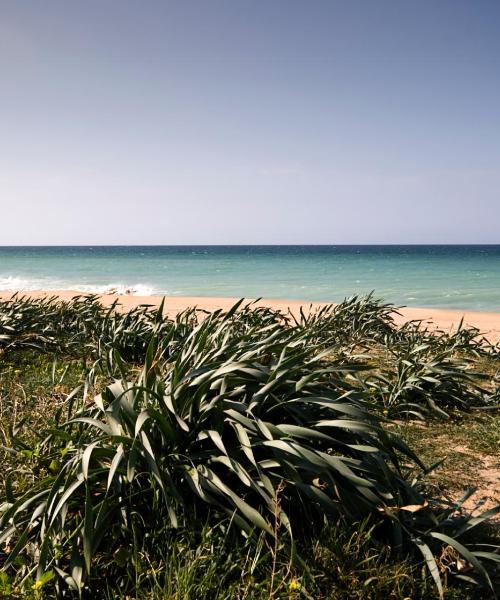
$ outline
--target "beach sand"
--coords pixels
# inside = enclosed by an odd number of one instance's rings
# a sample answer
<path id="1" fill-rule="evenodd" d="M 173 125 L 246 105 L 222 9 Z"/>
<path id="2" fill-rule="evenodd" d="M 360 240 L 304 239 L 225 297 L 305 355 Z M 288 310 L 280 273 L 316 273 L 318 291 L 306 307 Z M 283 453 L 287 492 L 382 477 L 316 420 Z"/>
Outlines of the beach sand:
<path id="1" fill-rule="evenodd" d="M 424 320 L 429 326 L 448 332 L 453 330 L 463 318 L 466 325 L 475 327 L 493 343 L 500 343 L 500 312 L 461 311 L 445 309 L 404 307 L 398 311 L 402 314 L 395 317 L 398 325 L 410 320 Z M 167 315 L 172 316 L 188 307 L 195 307 L 209 311 L 220 309 L 229 309 L 239 299 L 233 298 L 201 297 L 171 297 L 165 297 L 164 311 Z M 123 310 L 128 310 L 138 305 L 143 304 L 158 306 L 163 299 L 163 296 L 140 296 L 107 294 L 99 297 L 103 304 L 108 305 L 117 300 Z M 300 301 L 296 300 L 282 300 L 262 299 L 257 304 L 286 312 L 288 310 L 297 315 L 301 307 L 306 312 L 313 310 L 325 305 L 325 303 Z M 68 300 L 77 295 L 83 295 L 79 291 L 44 291 L 18 292 L 22 295 L 37 298 L 55 296 L 63 300 Z M 6 299 L 11 298 L 14 292 L 0 292 L 0 299 Z"/>

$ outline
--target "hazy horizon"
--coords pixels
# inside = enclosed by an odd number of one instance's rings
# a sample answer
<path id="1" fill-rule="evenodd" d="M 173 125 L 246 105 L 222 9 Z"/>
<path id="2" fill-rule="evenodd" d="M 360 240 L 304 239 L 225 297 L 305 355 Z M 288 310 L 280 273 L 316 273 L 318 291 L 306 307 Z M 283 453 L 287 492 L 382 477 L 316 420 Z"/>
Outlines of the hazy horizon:
<path id="1" fill-rule="evenodd" d="M 479 246 L 500 246 L 500 243 L 490 243 L 482 242 L 480 243 L 336 243 L 325 244 L 317 243 L 308 243 L 302 244 L 298 243 L 284 244 L 275 243 L 249 244 L 204 244 L 198 243 L 190 244 L 186 243 L 172 244 L 155 243 L 149 244 L 109 244 L 105 243 L 89 244 L 16 244 L 0 245 L 0 248 L 67 248 L 118 247 L 125 247 L 130 248 L 139 247 L 236 247 L 302 247 L 306 246 L 316 247 L 358 247 L 371 246 L 376 247 L 391 246 L 402 247 L 409 246 L 435 247 L 460 246 L 468 247 Z"/>
<path id="2" fill-rule="evenodd" d="M 0 243 L 5 246 L 112 245 L 335 245 L 494 244 L 500 242 L 500 4 L 491 0 L 406 3 L 391 2 L 272 2 L 267 3 L 126 1 L 71 3 L 55 0 L 44 2 L 3 3 L 0 15 L 0 64 L 2 75 L 0 106 L 0 188 L 3 228 Z"/>

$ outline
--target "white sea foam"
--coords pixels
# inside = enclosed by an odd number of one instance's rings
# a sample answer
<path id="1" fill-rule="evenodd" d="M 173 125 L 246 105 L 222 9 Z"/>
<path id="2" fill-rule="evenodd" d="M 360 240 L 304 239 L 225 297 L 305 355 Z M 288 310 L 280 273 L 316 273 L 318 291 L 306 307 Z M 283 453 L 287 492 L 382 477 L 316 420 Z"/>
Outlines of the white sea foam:
<path id="1" fill-rule="evenodd" d="M 122 283 L 109 283 L 111 284 L 99 285 L 76 285 L 70 288 L 72 289 L 88 293 L 105 294 L 134 295 L 132 296 L 146 296 L 157 295 L 161 292 L 152 287 L 144 284 L 135 284 L 131 285 Z"/>
<path id="2" fill-rule="evenodd" d="M 151 286 L 144 284 L 109 283 L 105 284 L 82 284 L 54 279 L 46 278 L 24 278 L 8 275 L 10 276 L 0 276 L 0 291 L 7 291 L 12 292 L 19 291 L 23 292 L 32 291 L 62 291 L 69 290 L 94 294 L 114 294 L 140 296 L 148 296 L 160 294 L 160 291 Z"/>
<path id="3" fill-rule="evenodd" d="M 0 276 L 0 291 L 25 291 L 48 290 L 63 289 L 57 281 L 47 280 L 43 278 L 37 278 L 29 279 L 13 276 Z"/>

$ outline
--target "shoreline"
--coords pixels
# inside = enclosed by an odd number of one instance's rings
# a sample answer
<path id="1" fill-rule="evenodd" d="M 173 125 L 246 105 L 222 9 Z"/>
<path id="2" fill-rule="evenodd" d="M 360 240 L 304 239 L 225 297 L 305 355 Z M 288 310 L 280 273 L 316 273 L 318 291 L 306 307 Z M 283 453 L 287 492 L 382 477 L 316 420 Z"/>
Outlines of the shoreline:
<path id="1" fill-rule="evenodd" d="M 462 317 L 465 325 L 476 327 L 491 343 L 500 343 L 500 312 L 488 312 L 433 308 L 404 307 L 399 309 L 400 315 L 395 315 L 395 321 L 398 326 L 410 320 L 421 320 L 435 328 L 448 332 L 457 326 Z M 164 300 L 164 311 L 166 315 L 172 316 L 188 308 L 196 307 L 203 310 L 212 311 L 219 309 L 227 310 L 232 307 L 240 298 L 181 296 L 142 296 L 111 294 L 97 294 L 103 305 L 108 306 L 117 300 L 123 310 L 129 310 L 139 305 L 145 304 L 157 307 Z M 299 314 L 300 308 L 307 312 L 331 304 L 324 302 L 309 302 L 300 300 L 270 299 L 261 299 L 255 306 L 264 306 L 285 312 L 289 310 L 294 314 Z M 88 295 L 81 292 L 68 290 L 50 291 L 4 291 L 0 292 L 0 300 L 10 299 L 16 293 L 22 297 L 39 298 L 56 297 L 61 300 L 70 301 L 74 296 Z M 248 302 L 253 301 L 249 297 Z"/>

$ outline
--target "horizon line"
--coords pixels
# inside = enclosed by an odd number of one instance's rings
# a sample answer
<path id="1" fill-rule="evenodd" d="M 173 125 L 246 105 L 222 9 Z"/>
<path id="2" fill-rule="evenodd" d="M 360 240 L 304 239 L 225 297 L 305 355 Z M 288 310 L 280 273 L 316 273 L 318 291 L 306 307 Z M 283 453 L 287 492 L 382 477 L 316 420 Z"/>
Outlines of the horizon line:
<path id="1" fill-rule="evenodd" d="M 408 246 L 434 246 L 438 247 L 457 246 L 500 246 L 500 242 L 480 242 L 468 243 L 464 242 L 456 243 L 429 243 L 417 242 L 399 243 L 395 242 L 385 243 L 346 243 L 300 243 L 282 244 L 278 243 L 274 244 L 265 243 L 235 244 L 222 244 L 200 243 L 192 244 L 188 243 L 178 244 L 107 244 L 101 243 L 91 244 L 18 244 L 0 245 L 0 249 L 13 248 L 90 248 L 98 247 L 100 248 L 137 247 L 157 247 L 172 248 L 195 247 L 347 247 Z"/>

